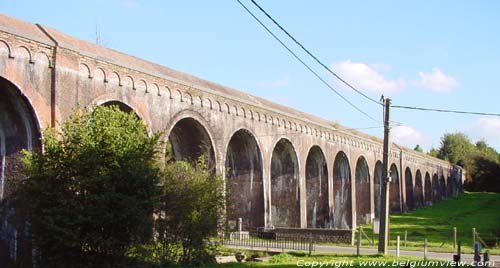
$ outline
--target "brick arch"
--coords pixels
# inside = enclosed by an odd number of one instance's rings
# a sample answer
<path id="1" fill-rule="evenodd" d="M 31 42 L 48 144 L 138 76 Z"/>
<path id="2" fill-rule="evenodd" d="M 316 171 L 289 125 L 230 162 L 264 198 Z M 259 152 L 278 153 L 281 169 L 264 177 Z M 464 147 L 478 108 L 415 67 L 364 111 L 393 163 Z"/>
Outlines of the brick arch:
<path id="1" fill-rule="evenodd" d="M 297 152 L 291 141 L 285 138 L 280 138 L 273 147 L 271 158 L 270 172 L 271 174 L 271 217 L 273 226 L 280 227 L 300 227 L 300 193 L 299 174 L 300 170 Z"/>
<path id="2" fill-rule="evenodd" d="M 414 195 L 414 189 L 413 176 L 410 167 L 406 167 L 405 172 L 404 182 L 405 184 L 405 202 L 406 210 L 411 210 L 415 208 Z"/>
<path id="3" fill-rule="evenodd" d="M 99 106 L 108 103 L 114 102 L 118 104 L 119 107 L 121 103 L 123 108 L 128 107 L 145 123 L 149 133 L 152 134 L 152 124 L 150 118 L 149 113 L 146 108 L 142 108 L 138 101 L 134 100 L 133 98 L 125 99 L 120 95 L 115 92 L 110 93 L 99 96 L 91 101 L 89 108 L 93 105 Z M 124 109 L 125 112 L 128 109 Z"/>
<path id="4" fill-rule="evenodd" d="M 348 157 L 345 152 L 339 151 L 336 155 L 333 166 L 333 197 L 334 201 L 333 204 L 333 227 L 341 229 L 349 229 L 353 227 L 352 218 L 352 198 L 351 175 L 351 169 Z"/>
<path id="5" fill-rule="evenodd" d="M 324 152 L 319 145 L 314 145 L 309 148 L 306 159 L 305 174 L 305 179 L 307 219 L 307 228 L 329 228 L 331 225 L 331 221 L 329 213 L 330 210 L 328 202 L 329 198 L 328 193 L 328 166 Z"/>
<path id="6" fill-rule="evenodd" d="M 356 205 L 356 218 L 357 224 L 363 224 L 370 223 L 371 219 L 371 213 L 370 184 L 370 169 L 367 161 L 365 156 L 359 156 L 356 163 L 355 172 L 355 189 L 356 197 L 355 195 Z"/>
<path id="7" fill-rule="evenodd" d="M 390 165 L 389 172 L 391 179 L 389 195 L 390 194 L 389 202 L 390 200 L 390 211 L 393 213 L 401 212 L 401 197 L 400 193 L 401 181 L 401 177 L 396 164 L 394 163 Z"/>
<path id="8" fill-rule="evenodd" d="M 238 128 L 231 136 L 226 146 L 224 156 L 226 184 L 226 192 L 229 193 L 229 200 L 227 208 L 228 220 L 235 220 L 242 218 L 244 230 L 254 230 L 259 227 L 264 227 L 265 223 L 263 165 L 263 158 L 258 141 L 255 136 L 250 130 L 243 128 Z"/>
<path id="9" fill-rule="evenodd" d="M 214 173 L 217 165 L 216 160 L 218 155 L 217 148 L 213 135 L 214 132 L 206 121 L 199 113 L 188 110 L 183 110 L 172 117 L 172 118 L 167 125 L 166 137 L 167 151 L 171 146 L 172 152 L 172 158 L 176 160 L 196 161 L 200 156 L 204 155 L 210 168 Z"/>

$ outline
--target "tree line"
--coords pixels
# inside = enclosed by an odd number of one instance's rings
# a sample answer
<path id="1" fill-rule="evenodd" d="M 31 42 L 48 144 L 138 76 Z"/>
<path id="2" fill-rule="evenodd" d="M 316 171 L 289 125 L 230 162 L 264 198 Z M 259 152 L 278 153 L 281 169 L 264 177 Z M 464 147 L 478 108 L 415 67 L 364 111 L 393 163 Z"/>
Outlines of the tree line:
<path id="1" fill-rule="evenodd" d="M 463 167 L 466 171 L 465 190 L 471 191 L 500 192 L 500 155 L 493 147 L 489 146 L 485 140 L 480 140 L 475 143 L 464 133 L 459 132 L 455 133 L 445 133 L 441 139 L 441 143 L 439 148 L 431 148 L 428 153 L 431 156 L 448 161 L 453 164 Z M 422 152 L 421 146 L 417 145 L 414 150 Z"/>

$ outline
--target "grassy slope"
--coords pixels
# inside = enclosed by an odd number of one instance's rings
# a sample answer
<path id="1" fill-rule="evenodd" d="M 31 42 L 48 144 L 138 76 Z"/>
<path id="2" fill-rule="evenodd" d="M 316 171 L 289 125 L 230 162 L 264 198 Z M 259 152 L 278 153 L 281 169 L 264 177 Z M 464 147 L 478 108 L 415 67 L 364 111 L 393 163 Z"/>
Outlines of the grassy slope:
<path id="1" fill-rule="evenodd" d="M 312 262 L 316 262 L 315 267 L 320 267 L 318 262 L 326 262 L 323 267 L 380 267 L 375 263 L 368 263 L 370 262 L 379 261 L 384 261 L 388 263 L 387 267 L 391 267 L 394 262 L 411 261 L 417 262 L 422 260 L 418 258 L 410 257 L 403 257 L 397 258 L 393 256 L 368 255 L 358 257 L 353 255 L 323 254 L 314 254 L 310 257 L 305 253 L 283 253 L 272 257 L 269 262 L 257 262 L 237 263 L 233 263 L 204 266 L 203 268 L 239 268 L 262 267 L 285 268 L 300 267 L 298 266 L 311 267 Z M 435 267 L 451 267 L 446 265 L 439 265 Z M 425 265 L 418 265 L 414 267 L 428 267 Z M 360 264 L 364 261 L 364 265 Z"/>
<path id="2" fill-rule="evenodd" d="M 402 241 L 406 229 L 408 241 L 407 249 L 422 249 L 424 240 L 427 237 L 430 250 L 439 251 L 453 251 L 453 227 L 457 227 L 458 233 L 458 239 L 462 244 L 462 250 L 468 252 L 472 251 L 472 228 L 474 227 L 481 237 L 485 240 L 492 237 L 500 237 L 500 194 L 494 193 L 473 193 L 465 192 L 457 197 L 443 201 L 432 206 L 421 208 L 404 214 L 392 215 L 390 220 L 391 236 L 391 245 L 395 246 L 396 236 L 400 235 Z M 371 237 L 372 231 L 371 224 L 363 226 L 366 233 Z M 500 249 L 497 242 L 497 247 L 490 250 L 493 253 L 500 254 Z M 363 244 L 368 244 L 368 240 L 364 240 Z"/>

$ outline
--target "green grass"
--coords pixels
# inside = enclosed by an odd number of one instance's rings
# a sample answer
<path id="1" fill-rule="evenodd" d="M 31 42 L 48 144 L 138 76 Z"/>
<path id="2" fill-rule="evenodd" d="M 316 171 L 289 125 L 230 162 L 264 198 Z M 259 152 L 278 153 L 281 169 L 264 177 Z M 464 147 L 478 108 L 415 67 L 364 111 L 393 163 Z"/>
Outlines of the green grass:
<path id="1" fill-rule="evenodd" d="M 422 208 L 403 214 L 398 214 L 390 216 L 390 244 L 391 248 L 395 247 L 397 235 L 400 235 L 402 246 L 404 238 L 404 232 L 407 231 L 407 246 L 401 248 L 422 250 L 425 237 L 428 241 L 429 251 L 451 252 L 456 251 L 453 247 L 453 227 L 457 227 L 458 233 L 458 238 L 461 242 L 463 252 L 472 252 L 472 228 L 475 228 L 481 238 L 488 241 L 496 242 L 496 246 L 490 247 L 490 253 L 496 254 L 500 254 L 500 194 L 496 193 L 479 193 L 465 192 L 457 197 L 449 199 L 427 207 Z M 372 238 L 372 225 L 363 225 L 364 231 Z M 369 245 L 369 241 L 365 238 L 362 245 Z"/>
<path id="2" fill-rule="evenodd" d="M 324 263 L 324 267 L 380 267 L 375 263 L 368 263 L 376 261 L 380 262 L 383 261 L 387 262 L 387 267 L 393 267 L 392 262 L 413 261 L 415 262 L 423 260 L 415 257 L 403 257 L 397 258 L 392 256 L 370 255 L 361 256 L 332 254 L 314 254 L 308 257 L 307 253 L 290 252 L 288 253 L 282 253 L 272 257 L 269 262 L 252 262 L 238 263 L 218 264 L 203 266 L 203 268 L 239 268 L 262 267 L 284 268 L 301 267 L 311 267 L 311 264 L 316 263 L 315 267 L 319 267 L 320 262 Z M 452 266 L 440 265 L 434 267 L 450 267 Z M 414 267 L 429 267 L 424 265 L 418 265 Z M 364 261 L 365 265 L 361 265 Z"/>

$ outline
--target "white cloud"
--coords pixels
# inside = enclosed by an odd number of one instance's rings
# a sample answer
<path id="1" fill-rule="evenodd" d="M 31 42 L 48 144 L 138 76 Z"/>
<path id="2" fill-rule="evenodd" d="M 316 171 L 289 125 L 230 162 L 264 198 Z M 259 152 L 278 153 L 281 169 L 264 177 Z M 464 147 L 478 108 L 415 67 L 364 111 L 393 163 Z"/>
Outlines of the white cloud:
<path id="1" fill-rule="evenodd" d="M 391 93 L 399 91 L 405 87 L 405 83 L 403 79 L 389 80 L 379 73 L 376 69 L 386 70 L 391 68 L 387 65 L 378 63 L 371 66 L 367 64 L 358 62 L 353 62 L 350 60 L 346 60 L 333 65 L 333 69 L 338 75 L 358 89 L 382 93 Z"/>
<path id="2" fill-rule="evenodd" d="M 416 81 L 416 84 L 425 88 L 440 92 L 448 92 L 452 89 L 458 86 L 458 83 L 456 79 L 444 73 L 438 68 L 433 68 L 431 73 L 419 72 L 420 80 Z"/>
<path id="3" fill-rule="evenodd" d="M 464 127 L 464 131 L 474 140 L 485 139 L 487 143 L 491 145 L 497 149 L 500 149 L 500 118 L 483 117 L 478 119 L 477 121 Z"/>
<path id="4" fill-rule="evenodd" d="M 284 87 L 288 85 L 289 83 L 289 78 L 290 77 L 286 76 L 279 79 L 270 81 L 262 81 L 257 83 L 258 87 L 265 88 L 271 88 L 275 89 Z"/>
<path id="5" fill-rule="evenodd" d="M 427 137 L 423 134 L 415 129 L 407 126 L 396 126 L 391 129 L 391 141 L 398 144 L 405 146 L 412 149 L 418 144 L 422 147 L 429 147 L 431 144 L 431 139 Z"/>

